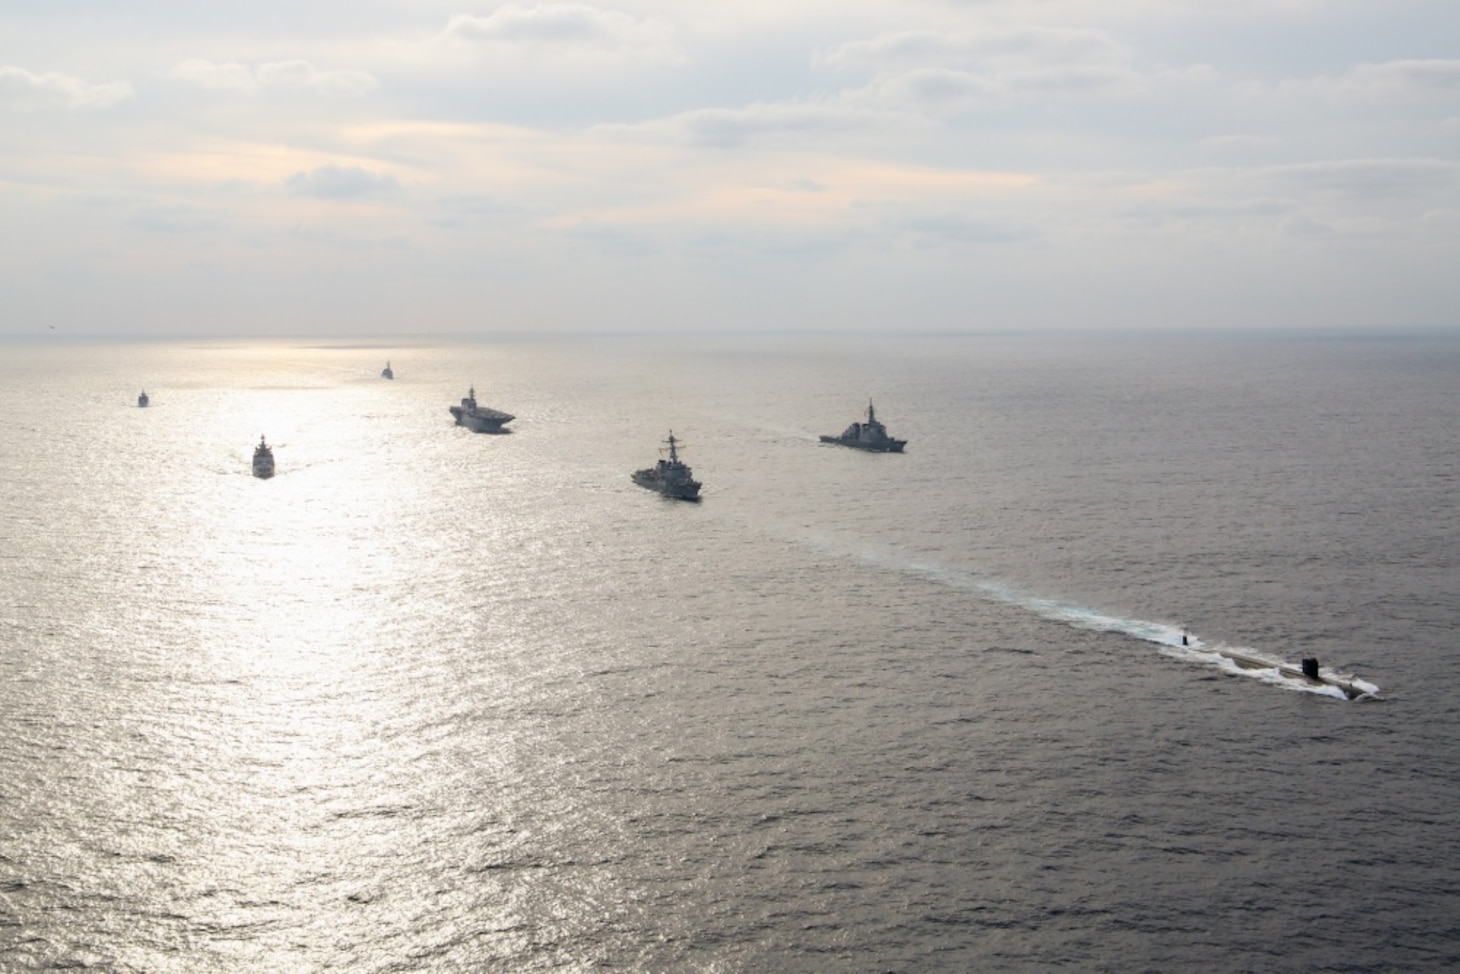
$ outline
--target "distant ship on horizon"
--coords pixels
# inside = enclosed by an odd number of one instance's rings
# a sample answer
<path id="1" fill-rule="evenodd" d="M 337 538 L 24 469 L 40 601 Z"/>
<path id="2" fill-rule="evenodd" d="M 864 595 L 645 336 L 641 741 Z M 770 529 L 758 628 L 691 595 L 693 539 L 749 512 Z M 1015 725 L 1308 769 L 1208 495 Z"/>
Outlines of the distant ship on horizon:
<path id="1" fill-rule="evenodd" d="M 275 463 L 272 451 L 265 441 L 265 437 L 262 434 L 259 443 L 255 448 L 253 456 L 252 467 L 254 476 L 264 479 L 271 478 L 275 472 Z"/>
<path id="2" fill-rule="evenodd" d="M 394 377 L 393 371 L 389 360 L 388 359 L 386 365 L 381 373 L 381 377 L 387 379 L 393 379 Z"/>
<path id="3" fill-rule="evenodd" d="M 137 400 L 138 407 L 143 408 L 148 407 L 150 402 L 148 394 L 143 390 L 142 390 Z"/>
<path id="4" fill-rule="evenodd" d="M 883 424 L 876 419 L 874 406 L 869 399 L 866 422 L 855 422 L 849 425 L 840 436 L 820 435 L 820 442 L 841 445 L 872 452 L 902 452 L 907 441 L 889 436 Z"/>

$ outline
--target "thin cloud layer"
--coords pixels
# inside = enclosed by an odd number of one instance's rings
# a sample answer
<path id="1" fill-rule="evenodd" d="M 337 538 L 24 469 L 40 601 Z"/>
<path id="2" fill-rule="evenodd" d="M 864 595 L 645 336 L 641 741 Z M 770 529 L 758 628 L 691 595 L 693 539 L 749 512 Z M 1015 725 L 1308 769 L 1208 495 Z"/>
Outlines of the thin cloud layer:
<path id="1" fill-rule="evenodd" d="M 1365 200 L 1388 198 L 1441 197 L 1460 186 L 1460 163 L 1434 159 L 1355 159 L 1299 164 L 1266 168 L 1253 173 L 1253 177 L 1296 190 L 1334 194 Z"/>
<path id="2" fill-rule="evenodd" d="M 5 328 L 109 313 L 117 266 L 132 268 L 149 293 L 167 296 L 203 255 L 248 298 L 229 327 L 330 326 L 305 309 L 331 306 L 326 268 L 347 269 L 380 320 L 353 316 L 339 328 L 394 327 L 387 305 L 429 282 L 436 332 L 477 326 L 483 307 L 571 329 L 648 327 L 691 320 L 709 327 L 896 327 L 875 315 L 905 298 L 898 320 L 925 330 L 967 327 L 969 295 L 1008 313 L 996 326 L 1448 323 L 1437 310 L 1458 306 L 1460 67 L 1445 39 L 1460 35 L 1460 8 L 1443 0 L 1411 0 L 1381 9 L 1335 0 L 1203 4 L 1190 0 L 805 1 L 706 7 L 655 1 L 508 3 L 477 8 L 374 0 L 348 19 L 310 10 L 280 31 L 283 0 L 264 0 L 226 15 L 198 10 L 185 24 L 124 0 L 83 24 L 42 7 L 0 17 L 0 175 L 0 289 L 12 297 Z M 1199 281 L 1205 298 L 1161 297 L 1163 280 Z M 196 321 L 181 301 L 151 312 L 148 323 Z"/>
<path id="3" fill-rule="evenodd" d="M 1024 27 L 1016 28 L 993 28 L 956 34 L 927 30 L 904 31 L 848 43 L 814 58 L 816 63 L 831 67 L 850 67 L 883 71 L 938 67 L 955 67 L 992 73 L 1039 71 L 1059 66 L 1082 65 L 1118 65 L 1129 61 L 1129 52 L 1105 31 L 1094 29 Z"/>
<path id="4" fill-rule="evenodd" d="M 520 56 L 576 59 L 620 59 L 676 62 L 682 58 L 673 41 L 673 30 L 661 21 L 616 10 L 603 9 L 582 4 L 555 3 L 528 6 L 512 4 L 503 5 L 487 15 L 457 15 L 450 20 L 445 31 L 445 38 L 492 54 L 512 53 Z"/>
<path id="5" fill-rule="evenodd" d="M 297 172 L 286 178 L 285 185 L 293 193 L 299 196 L 328 200 L 339 200 L 392 195 L 400 189 L 399 181 L 392 175 L 372 171 L 360 166 L 345 166 L 327 164 L 308 171 Z"/>
<path id="6" fill-rule="evenodd" d="M 56 72 L 35 73 L 13 65 L 2 65 L 0 69 L 0 106 L 21 111 L 43 111 L 104 110 L 132 97 L 135 91 L 125 82 L 90 83 L 78 78 Z"/>
<path id="7" fill-rule="evenodd" d="M 778 140 L 802 143 L 830 138 L 847 133 L 878 133 L 902 123 L 897 117 L 864 108 L 833 103 L 784 103 L 755 105 L 738 108 L 713 108 L 696 110 L 640 124 L 596 126 L 591 133 L 608 139 L 653 140 L 721 148 L 730 148 Z"/>
<path id="8" fill-rule="evenodd" d="M 988 29 L 964 33 L 906 31 L 853 42 L 815 56 L 813 63 L 820 68 L 872 75 L 866 87 L 844 91 L 844 99 L 936 115 L 998 105 L 1012 100 L 1075 97 L 1125 97 L 1147 91 L 1153 80 L 1135 67 L 1130 51 L 1104 30 L 1024 27 Z"/>
<path id="9" fill-rule="evenodd" d="M 360 96 L 369 93 L 377 87 L 376 79 L 367 72 L 347 69 L 323 70 L 303 59 L 265 62 L 253 68 L 235 61 L 215 62 L 204 59 L 189 59 L 176 64 L 168 73 L 169 78 L 211 88 L 243 92 L 252 92 L 270 89 L 304 91 L 325 95 Z"/>
<path id="10" fill-rule="evenodd" d="M 1360 64 L 1341 76 L 1333 86 L 1344 93 L 1375 97 L 1452 97 L 1460 95 L 1460 59 L 1412 59 Z"/>

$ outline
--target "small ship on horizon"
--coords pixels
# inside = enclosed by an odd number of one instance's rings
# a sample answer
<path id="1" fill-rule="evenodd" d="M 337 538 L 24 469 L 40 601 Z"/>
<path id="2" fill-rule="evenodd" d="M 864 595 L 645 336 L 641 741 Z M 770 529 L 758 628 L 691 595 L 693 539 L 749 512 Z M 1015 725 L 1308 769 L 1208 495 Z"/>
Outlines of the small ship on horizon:
<path id="1" fill-rule="evenodd" d="M 902 452 L 907 441 L 890 437 L 887 433 L 884 425 L 876 419 L 874 406 L 869 399 L 866 422 L 853 422 L 840 436 L 820 435 L 820 442 L 841 445 L 872 452 Z"/>
<path id="2" fill-rule="evenodd" d="M 260 442 L 255 448 L 253 456 L 252 467 L 254 476 L 263 479 L 271 478 L 275 472 L 275 463 L 272 451 L 265 441 L 265 437 L 261 435 Z"/>

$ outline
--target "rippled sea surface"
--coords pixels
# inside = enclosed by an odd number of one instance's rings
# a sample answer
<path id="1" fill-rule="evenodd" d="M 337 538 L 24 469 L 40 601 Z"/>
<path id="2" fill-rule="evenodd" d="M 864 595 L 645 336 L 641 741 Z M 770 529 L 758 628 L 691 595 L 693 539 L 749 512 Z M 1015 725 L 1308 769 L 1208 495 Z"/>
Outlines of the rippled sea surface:
<path id="1" fill-rule="evenodd" d="M 0 969 L 140 972 L 419 971 L 1446 971 L 1460 966 L 1460 337 L 1282 338 L 575 340 L 462 344 L 9 344 L 0 373 Z M 702 504 L 669 502 L 630 483 L 672 427 L 705 490 Z M 1381 699 L 1361 701 L 1222 660 L 1224 648 L 1356 676 Z M 906 455 L 869 455 L 817 442 L 856 419 L 870 396 Z M 481 403 L 516 414 L 509 436 L 472 435 L 445 411 L 474 384 Z M 250 450 L 262 432 L 275 444 L 276 478 L 250 476 Z"/>

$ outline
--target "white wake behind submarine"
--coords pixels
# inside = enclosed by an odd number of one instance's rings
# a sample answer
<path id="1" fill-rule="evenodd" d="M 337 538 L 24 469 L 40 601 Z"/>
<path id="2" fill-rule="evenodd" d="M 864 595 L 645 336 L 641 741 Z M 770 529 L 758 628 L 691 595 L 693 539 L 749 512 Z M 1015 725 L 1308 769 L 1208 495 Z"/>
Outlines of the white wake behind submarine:
<path id="1" fill-rule="evenodd" d="M 1216 657 L 1240 670 L 1256 672 L 1271 671 L 1284 680 L 1307 685 L 1313 688 L 1334 688 L 1349 700 L 1369 700 L 1378 699 L 1379 688 L 1350 674 L 1343 674 L 1321 667 L 1317 657 L 1304 657 L 1299 665 L 1265 658 L 1225 646 L 1209 648 L 1183 630 L 1180 639 L 1181 648 Z"/>

